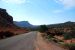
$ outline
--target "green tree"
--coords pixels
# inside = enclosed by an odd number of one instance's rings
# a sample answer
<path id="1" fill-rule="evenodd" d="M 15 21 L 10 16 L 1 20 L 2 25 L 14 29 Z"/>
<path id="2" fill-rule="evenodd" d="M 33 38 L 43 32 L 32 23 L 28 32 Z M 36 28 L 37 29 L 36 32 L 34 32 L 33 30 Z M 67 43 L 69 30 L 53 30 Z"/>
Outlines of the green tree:
<path id="1" fill-rule="evenodd" d="M 48 31 L 48 27 L 45 25 L 41 25 L 39 28 L 39 32 L 47 32 Z"/>

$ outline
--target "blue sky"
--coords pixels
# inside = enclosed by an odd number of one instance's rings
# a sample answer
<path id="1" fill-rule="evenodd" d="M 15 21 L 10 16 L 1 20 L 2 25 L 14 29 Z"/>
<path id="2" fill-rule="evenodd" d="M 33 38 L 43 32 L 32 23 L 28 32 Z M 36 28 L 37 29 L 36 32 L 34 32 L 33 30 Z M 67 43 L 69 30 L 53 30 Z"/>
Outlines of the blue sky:
<path id="1" fill-rule="evenodd" d="M 0 0 L 0 8 L 8 9 L 7 10 L 7 12 L 12 16 L 14 21 L 29 21 L 31 24 L 36 25 L 47 24 L 62 23 L 67 21 L 71 21 L 75 22 L 75 0 Z"/>

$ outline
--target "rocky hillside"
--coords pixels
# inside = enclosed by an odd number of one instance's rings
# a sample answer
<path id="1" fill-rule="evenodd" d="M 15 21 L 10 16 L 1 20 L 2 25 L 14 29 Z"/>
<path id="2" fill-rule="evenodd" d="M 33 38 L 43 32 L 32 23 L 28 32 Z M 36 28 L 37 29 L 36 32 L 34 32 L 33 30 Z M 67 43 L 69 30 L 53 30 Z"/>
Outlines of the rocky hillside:
<path id="1" fill-rule="evenodd" d="M 14 25 L 13 24 L 13 20 L 12 16 L 11 16 L 7 13 L 6 9 L 4 9 L 0 8 L 0 27 L 6 27 Z"/>
<path id="2" fill-rule="evenodd" d="M 13 17 L 8 14 L 6 10 L 7 9 L 4 9 L 0 8 L 0 39 L 2 39 L 16 35 L 26 33 L 28 32 L 28 29 L 19 27 L 15 25 L 13 21 Z"/>
<path id="3" fill-rule="evenodd" d="M 48 25 L 48 27 L 52 27 L 51 28 L 53 27 L 56 28 L 60 28 L 71 27 L 75 27 L 75 22 L 68 21 L 68 22 L 56 24 Z"/>

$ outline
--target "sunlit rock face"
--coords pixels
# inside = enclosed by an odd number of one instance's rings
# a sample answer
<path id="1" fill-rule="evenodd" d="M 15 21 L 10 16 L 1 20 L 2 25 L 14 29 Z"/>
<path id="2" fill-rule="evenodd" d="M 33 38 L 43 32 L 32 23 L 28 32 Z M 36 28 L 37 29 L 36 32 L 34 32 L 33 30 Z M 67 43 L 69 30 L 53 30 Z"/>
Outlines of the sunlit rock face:
<path id="1" fill-rule="evenodd" d="M 13 20 L 12 16 L 11 16 L 7 13 L 6 9 L 4 9 L 0 8 L 0 26 L 5 26 L 12 25 L 13 24 Z"/>

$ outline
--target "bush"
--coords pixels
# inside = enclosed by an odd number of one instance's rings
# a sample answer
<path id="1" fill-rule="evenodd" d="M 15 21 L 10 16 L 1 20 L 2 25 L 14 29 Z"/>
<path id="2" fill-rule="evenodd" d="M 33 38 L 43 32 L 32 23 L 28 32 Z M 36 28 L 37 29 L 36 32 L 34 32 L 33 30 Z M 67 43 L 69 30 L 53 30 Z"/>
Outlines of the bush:
<path id="1" fill-rule="evenodd" d="M 72 39 L 72 37 L 69 33 L 65 33 L 64 36 L 64 38 L 65 40 Z"/>
<path id="2" fill-rule="evenodd" d="M 1 31 L 0 34 L 0 38 L 2 39 L 8 37 L 14 36 L 14 33 L 10 32 L 11 31 L 7 31 L 5 32 Z"/>
<path id="3" fill-rule="evenodd" d="M 0 33 L 0 38 L 3 39 L 4 37 L 3 36 L 4 32 L 2 30 Z"/>
<path id="4" fill-rule="evenodd" d="M 64 32 L 57 32 L 56 35 L 59 36 L 60 36 L 64 34 Z"/>
<path id="5" fill-rule="evenodd" d="M 65 40 L 75 38 L 75 31 L 74 30 L 68 33 L 65 33 L 64 35 L 64 39 L 67 39 Z"/>
<path id="6" fill-rule="evenodd" d="M 70 50 L 75 50 L 75 44 L 71 43 L 72 44 L 64 44 L 65 48 L 66 47 Z"/>
<path id="7" fill-rule="evenodd" d="M 56 43 L 58 43 L 58 40 L 54 39 L 52 40 Z"/>
<path id="8" fill-rule="evenodd" d="M 14 33 L 7 31 L 5 32 L 4 33 L 5 37 L 10 37 L 14 35 Z"/>
<path id="9" fill-rule="evenodd" d="M 47 38 L 50 39 L 54 37 L 52 35 L 48 35 Z"/>

